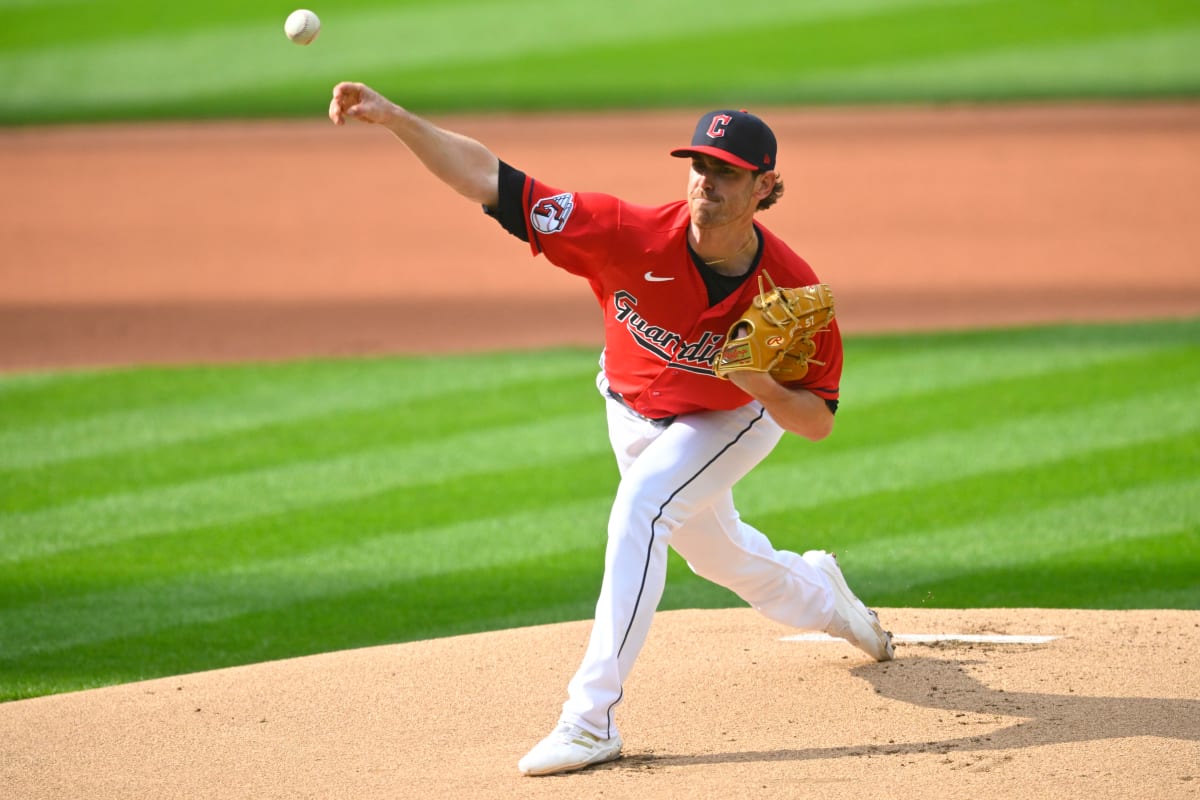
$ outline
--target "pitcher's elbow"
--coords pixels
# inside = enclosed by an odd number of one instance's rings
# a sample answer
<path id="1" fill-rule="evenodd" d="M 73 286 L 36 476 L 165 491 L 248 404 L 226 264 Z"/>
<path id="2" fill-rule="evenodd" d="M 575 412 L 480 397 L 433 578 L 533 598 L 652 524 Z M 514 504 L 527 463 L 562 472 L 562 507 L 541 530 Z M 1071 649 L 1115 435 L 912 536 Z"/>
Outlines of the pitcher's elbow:
<path id="1" fill-rule="evenodd" d="M 821 441 L 831 435 L 834 425 L 834 418 L 832 412 L 815 420 L 811 420 L 805 431 L 800 434 L 813 442 Z"/>

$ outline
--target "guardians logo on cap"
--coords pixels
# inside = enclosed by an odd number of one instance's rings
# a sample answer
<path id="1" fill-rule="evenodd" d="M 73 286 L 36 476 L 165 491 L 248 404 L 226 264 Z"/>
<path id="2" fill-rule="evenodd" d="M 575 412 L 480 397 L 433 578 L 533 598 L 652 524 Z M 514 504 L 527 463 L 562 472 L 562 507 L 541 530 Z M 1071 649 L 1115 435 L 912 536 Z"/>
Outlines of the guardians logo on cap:
<path id="1" fill-rule="evenodd" d="M 702 116 L 696 126 L 690 146 L 672 150 L 670 155 L 677 157 L 690 157 L 697 154 L 705 154 L 742 168 L 755 171 L 774 170 L 776 165 L 777 143 L 773 132 L 760 118 L 744 110 L 717 110 Z"/>

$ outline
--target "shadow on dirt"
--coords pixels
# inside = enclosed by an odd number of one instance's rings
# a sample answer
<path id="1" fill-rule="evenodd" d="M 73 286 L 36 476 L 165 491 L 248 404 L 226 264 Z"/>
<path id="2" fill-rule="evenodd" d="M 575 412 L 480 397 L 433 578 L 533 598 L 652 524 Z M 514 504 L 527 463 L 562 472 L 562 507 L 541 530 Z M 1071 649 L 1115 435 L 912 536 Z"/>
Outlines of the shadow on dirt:
<path id="1" fill-rule="evenodd" d="M 944 722 L 947 738 L 913 742 L 814 748 L 714 753 L 693 756 L 678 754 L 635 754 L 613 763 L 609 768 L 657 768 L 701 764 L 814 760 L 855 756 L 902 755 L 980 751 L 1000 751 L 1073 742 L 1148 736 L 1200 741 L 1200 700 L 1162 698 L 1100 697 L 1066 694 L 1011 692 L 986 686 L 970 674 L 970 667 L 982 660 L 949 660 L 921 656 L 904 658 L 887 664 L 863 664 L 850 672 L 873 685 L 879 696 L 910 705 L 946 711 L 951 714 Z M 995 717 L 996 725 L 983 733 L 967 737 L 954 735 L 968 714 Z"/>

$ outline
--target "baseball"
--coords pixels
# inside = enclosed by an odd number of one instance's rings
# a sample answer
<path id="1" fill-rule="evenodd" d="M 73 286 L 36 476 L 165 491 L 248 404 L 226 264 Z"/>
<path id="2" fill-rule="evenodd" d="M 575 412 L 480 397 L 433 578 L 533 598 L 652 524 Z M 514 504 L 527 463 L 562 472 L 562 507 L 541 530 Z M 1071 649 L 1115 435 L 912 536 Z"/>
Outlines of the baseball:
<path id="1" fill-rule="evenodd" d="M 299 9 L 292 12 L 287 18 L 284 28 L 287 37 L 296 44 L 307 45 L 314 41 L 320 30 L 320 21 L 315 13 L 306 9 Z"/>

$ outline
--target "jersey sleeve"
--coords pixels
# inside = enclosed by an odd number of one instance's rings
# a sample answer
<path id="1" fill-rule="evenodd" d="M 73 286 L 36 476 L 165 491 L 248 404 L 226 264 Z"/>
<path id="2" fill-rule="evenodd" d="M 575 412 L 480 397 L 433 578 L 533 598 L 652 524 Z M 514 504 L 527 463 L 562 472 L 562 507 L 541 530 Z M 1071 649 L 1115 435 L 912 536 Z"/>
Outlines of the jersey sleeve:
<path id="1" fill-rule="evenodd" d="M 496 209 L 484 206 L 483 210 L 511 234 L 529 243 L 534 255 L 542 254 L 553 264 L 571 273 L 592 279 L 621 257 L 625 247 L 631 246 L 622 229 L 622 202 L 613 196 L 592 192 L 574 192 L 557 189 L 534 179 L 501 161 L 498 182 L 498 201 Z"/>

